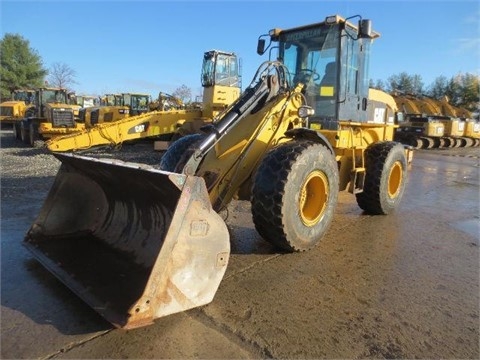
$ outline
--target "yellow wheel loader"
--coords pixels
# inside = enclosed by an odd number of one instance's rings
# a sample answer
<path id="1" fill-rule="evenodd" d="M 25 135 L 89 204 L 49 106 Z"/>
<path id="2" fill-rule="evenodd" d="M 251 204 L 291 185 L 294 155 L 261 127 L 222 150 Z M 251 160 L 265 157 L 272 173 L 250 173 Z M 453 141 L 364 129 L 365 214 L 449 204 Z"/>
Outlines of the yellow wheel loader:
<path id="1" fill-rule="evenodd" d="M 17 89 L 11 92 L 11 100 L 3 101 L 0 105 L 0 125 L 12 125 L 14 132 L 15 137 L 20 140 L 20 121 L 24 118 L 27 111 L 32 106 L 35 101 L 35 91 L 27 89 Z"/>
<path id="2" fill-rule="evenodd" d="M 58 136 L 81 131 L 85 126 L 75 121 L 75 116 L 74 114 L 76 106 L 69 104 L 66 90 L 58 88 L 40 88 L 35 90 L 35 105 L 27 109 L 25 116 L 20 122 L 19 126 L 20 138 L 23 142 L 32 146 L 39 140 L 46 140 Z"/>
<path id="3" fill-rule="evenodd" d="M 367 86 L 370 45 L 379 35 L 372 30 L 370 20 L 360 20 L 358 27 L 340 16 L 332 16 L 319 23 L 288 30 L 273 29 L 268 36 L 278 52 L 277 60 L 263 62 L 250 85 L 214 122 L 204 127 L 200 133 L 182 137 L 172 144 L 161 159 L 160 168 L 108 159 L 99 159 L 67 154 L 54 154 L 62 163 L 52 188 L 38 216 L 25 237 L 24 244 L 41 263 L 111 323 L 120 328 L 133 328 L 150 324 L 157 318 L 212 302 L 228 263 L 230 251 L 229 235 L 226 225 L 217 213 L 234 198 L 251 200 L 254 226 L 266 240 L 287 251 L 302 251 L 312 248 L 321 241 L 333 218 L 339 191 L 347 190 L 356 196 L 359 206 L 368 214 L 389 214 L 397 208 L 404 192 L 410 150 L 393 141 L 395 102 L 385 93 L 369 90 Z M 266 52 L 265 39 L 261 36 L 257 49 L 259 54 Z M 325 67 L 335 72 L 332 76 L 324 71 Z"/>
<path id="4" fill-rule="evenodd" d="M 236 54 L 215 50 L 211 50 L 204 53 L 201 76 L 203 91 L 203 109 L 179 109 L 175 106 L 165 106 L 164 97 L 158 99 L 164 103 L 152 106 L 161 106 L 161 110 L 149 111 L 134 111 L 135 107 L 126 100 L 122 102 L 123 107 L 108 107 L 93 108 L 90 115 L 87 111 L 85 118 L 86 131 L 73 135 L 54 139 L 46 144 L 48 149 L 54 152 L 77 151 L 99 146 L 110 146 L 115 147 L 127 141 L 158 137 L 164 140 L 171 140 L 173 135 L 177 138 L 187 134 L 198 132 L 200 127 L 213 121 L 213 118 L 239 97 L 241 88 L 238 60 Z"/>

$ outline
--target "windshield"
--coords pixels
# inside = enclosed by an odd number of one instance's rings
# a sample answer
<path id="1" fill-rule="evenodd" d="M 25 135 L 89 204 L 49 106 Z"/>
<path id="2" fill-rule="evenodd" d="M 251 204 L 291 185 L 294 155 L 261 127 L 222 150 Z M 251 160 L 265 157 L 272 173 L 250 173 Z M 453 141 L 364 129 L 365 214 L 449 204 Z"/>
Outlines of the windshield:
<path id="1" fill-rule="evenodd" d="M 293 84 L 300 81 L 309 81 L 319 85 L 325 76 L 332 76 L 333 67 L 336 63 L 338 43 L 338 26 L 331 26 L 321 28 L 302 30 L 291 32 L 280 35 L 279 54 L 280 59 L 288 69 L 290 80 Z M 329 64 L 329 69 L 326 68 Z"/>
<path id="2" fill-rule="evenodd" d="M 67 95 L 65 91 L 61 90 L 45 90 L 43 91 L 42 100 L 42 104 L 49 103 L 61 103 L 66 104 L 67 102 Z"/>
<path id="3" fill-rule="evenodd" d="M 215 85 L 240 87 L 239 80 L 239 66 L 237 62 L 237 57 L 233 54 L 226 54 L 211 52 L 205 54 L 202 69 L 202 86 L 206 87 Z"/>
<path id="4" fill-rule="evenodd" d="M 13 95 L 13 100 L 19 101 L 23 101 L 29 104 L 34 102 L 34 92 L 30 91 L 15 91 Z"/>
<path id="5" fill-rule="evenodd" d="M 102 105 L 111 106 L 122 106 L 122 95 L 108 94 L 104 96 L 103 103 Z"/>
<path id="6" fill-rule="evenodd" d="M 147 95 L 132 95 L 131 98 L 131 109 L 134 110 L 143 111 L 148 110 L 149 96 Z"/>
<path id="7" fill-rule="evenodd" d="M 338 25 L 298 30 L 289 32 L 280 35 L 279 42 L 279 58 L 287 68 L 290 84 L 295 85 L 300 82 L 306 85 L 305 92 L 309 105 L 315 108 L 315 116 L 330 117 L 335 117 L 336 113 L 335 101 L 338 87 L 338 78 L 337 74 L 338 66 L 339 29 Z"/>

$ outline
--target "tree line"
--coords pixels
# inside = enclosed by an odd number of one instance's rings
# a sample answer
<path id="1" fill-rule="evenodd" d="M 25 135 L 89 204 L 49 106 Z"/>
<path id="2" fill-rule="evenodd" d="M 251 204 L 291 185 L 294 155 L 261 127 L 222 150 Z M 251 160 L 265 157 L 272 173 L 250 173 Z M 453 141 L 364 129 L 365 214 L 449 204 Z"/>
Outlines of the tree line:
<path id="1" fill-rule="evenodd" d="M 13 90 L 21 88 L 35 88 L 43 86 L 57 87 L 71 90 L 71 86 L 75 84 L 76 72 L 66 64 L 58 62 L 51 65 L 49 69 L 45 68 L 41 57 L 35 49 L 31 48 L 29 42 L 20 35 L 7 33 L 0 41 L 1 66 L 0 71 L 0 95 L 2 99 L 8 99 Z M 387 80 L 370 80 L 370 87 L 389 92 L 397 92 L 415 95 L 426 95 L 440 100 L 447 97 L 451 104 L 475 112 L 479 112 L 480 106 L 480 76 L 468 73 L 456 75 L 449 79 L 443 75 L 436 78 L 430 86 L 425 88 L 421 75 L 416 74 L 412 75 L 405 72 L 390 76 Z M 174 91 L 173 95 L 179 98 L 185 103 L 191 101 L 191 89 L 183 85 Z"/>
<path id="2" fill-rule="evenodd" d="M 405 72 L 398 73 L 400 74 L 390 76 L 386 82 L 382 80 L 371 81 L 369 86 L 389 93 L 396 92 L 406 94 L 411 94 L 417 96 L 428 96 L 440 100 L 446 97 L 452 105 L 474 112 L 479 112 L 480 108 L 480 76 L 469 73 L 461 73 L 454 76 L 449 79 L 445 76 L 438 76 L 429 87 L 425 87 L 421 75 L 416 74 L 412 75 Z"/>

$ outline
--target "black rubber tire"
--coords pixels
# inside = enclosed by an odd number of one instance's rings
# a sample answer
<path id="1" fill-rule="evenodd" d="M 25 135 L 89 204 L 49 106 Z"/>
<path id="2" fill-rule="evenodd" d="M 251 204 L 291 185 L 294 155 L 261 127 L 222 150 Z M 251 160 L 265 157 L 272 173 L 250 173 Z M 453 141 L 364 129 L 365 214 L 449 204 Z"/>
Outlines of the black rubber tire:
<path id="1" fill-rule="evenodd" d="M 421 139 L 424 141 L 424 147 L 422 148 L 428 149 L 432 149 L 434 146 L 434 139 L 430 137 L 425 137 Z"/>
<path id="2" fill-rule="evenodd" d="M 29 144 L 29 139 L 27 127 L 28 127 L 28 123 L 25 121 L 21 121 L 20 126 L 20 139 L 23 143 L 28 144 Z"/>
<path id="3" fill-rule="evenodd" d="M 415 138 L 415 143 L 411 145 L 416 149 L 422 149 L 424 145 L 424 143 L 422 139 L 420 138 Z"/>
<path id="4" fill-rule="evenodd" d="M 39 147 L 39 143 L 41 140 L 38 130 L 38 126 L 35 124 L 31 122 L 29 125 L 29 140 L 28 142 L 30 146 L 35 147 Z"/>
<path id="5" fill-rule="evenodd" d="M 197 144 L 203 139 L 205 135 L 201 134 L 192 134 L 180 138 L 172 143 L 167 150 L 163 155 L 160 162 L 160 169 L 171 172 L 180 172 L 188 159 L 192 154 L 195 148 L 195 144 Z"/>
<path id="6" fill-rule="evenodd" d="M 404 148 L 400 143 L 390 141 L 371 144 L 366 150 L 365 155 L 366 171 L 363 192 L 356 194 L 357 203 L 365 212 L 374 215 L 385 215 L 393 212 L 398 206 L 403 196 L 406 186 L 407 164 Z"/>
<path id="7" fill-rule="evenodd" d="M 464 137 L 465 143 L 465 147 L 471 147 L 475 144 L 474 143 L 473 139 L 468 137 Z"/>
<path id="8" fill-rule="evenodd" d="M 464 147 L 468 144 L 467 143 L 466 139 L 462 137 L 458 137 L 457 140 L 459 148 L 460 147 Z"/>
<path id="9" fill-rule="evenodd" d="M 13 130 L 14 138 L 17 140 L 21 140 L 20 126 L 20 122 L 18 121 L 16 121 L 13 125 Z"/>
<path id="10" fill-rule="evenodd" d="M 261 163 L 254 176 L 254 181 L 252 189 L 252 215 L 255 226 L 260 235 L 269 242 L 276 246 L 288 251 L 305 251 L 317 245 L 328 229 L 332 221 L 338 198 L 339 180 L 338 168 L 334 156 L 324 145 L 312 141 L 298 140 L 293 140 L 269 151 Z"/>

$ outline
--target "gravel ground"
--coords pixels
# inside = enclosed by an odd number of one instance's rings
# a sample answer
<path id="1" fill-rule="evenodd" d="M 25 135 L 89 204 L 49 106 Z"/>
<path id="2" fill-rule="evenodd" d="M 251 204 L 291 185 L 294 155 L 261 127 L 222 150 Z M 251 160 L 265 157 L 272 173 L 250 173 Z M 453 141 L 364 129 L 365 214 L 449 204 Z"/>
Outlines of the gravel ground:
<path id="1" fill-rule="evenodd" d="M 13 131 L 2 129 L 0 133 L 0 167 L 1 171 L 0 180 L 1 207 L 0 214 L 22 217 L 26 214 L 33 216 L 31 207 L 32 203 L 43 204 L 46 193 L 51 187 L 61 164 L 50 151 L 42 147 L 33 148 L 24 144 L 20 141 L 14 139 Z M 139 163 L 158 167 L 162 153 L 154 150 L 153 141 L 129 145 L 125 145 L 118 149 L 104 148 L 82 152 L 80 155 L 99 158 L 118 159 L 124 161 Z M 1 216 L 2 222 L 7 217 Z M 10 211 L 14 205 L 14 213 Z"/>
<path id="2" fill-rule="evenodd" d="M 19 141 L 14 139 L 12 130 L 0 130 L 0 145 L 1 165 L 2 173 L 9 176 L 1 176 L 1 185 L 2 197 L 14 195 L 16 191 L 25 189 L 18 189 L 18 184 L 17 180 L 27 177 L 31 179 L 33 183 L 29 184 L 29 188 L 35 189 L 35 181 L 44 184 L 45 178 L 55 176 L 61 163 L 45 148 L 40 147 L 34 148 L 25 145 Z M 77 154 L 81 155 L 99 158 L 118 159 L 124 161 L 135 162 L 158 167 L 162 153 L 154 150 L 152 141 L 141 143 L 125 145 L 118 149 L 102 148 L 82 152 Z"/>

